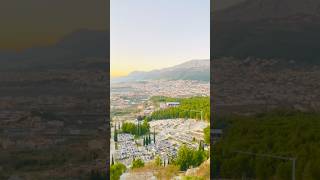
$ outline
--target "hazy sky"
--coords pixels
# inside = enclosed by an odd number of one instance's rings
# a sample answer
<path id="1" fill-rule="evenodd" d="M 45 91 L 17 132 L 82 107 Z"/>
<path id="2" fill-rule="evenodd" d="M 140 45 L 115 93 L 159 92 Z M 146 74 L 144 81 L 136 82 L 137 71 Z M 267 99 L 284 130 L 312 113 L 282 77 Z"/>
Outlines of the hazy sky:
<path id="1" fill-rule="evenodd" d="M 193 59 L 209 59 L 210 53 L 210 0 L 111 0 L 111 20 L 110 24 L 111 48 L 111 76 L 121 76 L 137 70 L 149 70 L 172 66 Z"/>
<path id="2" fill-rule="evenodd" d="M 71 32 L 83 28 L 104 30 L 102 29 L 107 29 L 108 19 L 107 13 L 109 12 L 108 0 L 0 0 L 0 20 L 1 24 L 0 33 L 0 50 L 7 49 L 21 49 L 34 46 L 45 45 L 56 41 L 65 35 Z"/>

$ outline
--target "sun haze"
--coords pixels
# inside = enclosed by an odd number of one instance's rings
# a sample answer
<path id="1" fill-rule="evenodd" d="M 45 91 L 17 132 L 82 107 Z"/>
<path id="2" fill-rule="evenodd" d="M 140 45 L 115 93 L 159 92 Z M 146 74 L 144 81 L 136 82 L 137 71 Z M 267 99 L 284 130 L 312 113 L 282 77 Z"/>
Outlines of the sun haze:
<path id="1" fill-rule="evenodd" d="M 126 75 L 133 71 L 148 71 L 154 69 L 158 69 L 175 65 L 193 59 L 209 59 L 210 55 L 210 0 L 163 0 L 159 1 L 141 0 L 111 0 L 111 12 L 110 33 L 111 53 L 110 51 L 111 61 L 111 77 Z"/>

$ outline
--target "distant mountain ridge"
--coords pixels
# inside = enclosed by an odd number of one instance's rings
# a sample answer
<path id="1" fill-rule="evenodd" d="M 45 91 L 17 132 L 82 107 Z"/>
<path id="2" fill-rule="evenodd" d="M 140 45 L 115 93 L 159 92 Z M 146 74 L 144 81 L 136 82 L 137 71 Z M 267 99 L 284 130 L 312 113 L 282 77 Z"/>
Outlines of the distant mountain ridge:
<path id="1" fill-rule="evenodd" d="M 14 69 L 29 69 L 42 68 L 46 69 L 59 68 L 71 68 L 76 67 L 81 64 L 84 60 L 93 59 L 100 59 L 99 66 L 104 63 L 105 65 L 109 52 L 109 39 L 108 32 L 103 30 L 98 30 L 80 29 L 64 36 L 61 40 L 56 43 L 47 46 L 39 47 L 35 47 L 26 49 L 20 52 L 0 52 L 0 70 Z M 87 62 L 85 63 L 89 64 L 92 62 Z"/>
<path id="2" fill-rule="evenodd" d="M 292 16 L 298 14 L 304 14 L 318 16 L 320 15 L 320 1 L 316 0 L 258 0 L 245 0 L 241 3 L 235 4 L 235 5 L 220 11 L 216 11 L 215 15 L 217 20 L 230 21 L 252 21 L 264 19 L 275 18 L 282 18 Z"/>
<path id="3" fill-rule="evenodd" d="M 214 56 L 219 57 L 233 56 L 241 59 L 249 57 L 264 58 L 278 58 L 290 60 L 295 60 L 299 63 L 304 64 L 310 64 L 319 63 L 320 55 L 320 48 L 318 42 L 320 42 L 320 1 L 316 0 L 307 0 L 303 1 L 299 0 L 247 0 L 243 2 L 222 10 L 216 11 L 212 14 L 213 18 L 211 24 L 213 30 L 212 43 L 212 48 Z"/>
<path id="4" fill-rule="evenodd" d="M 115 82 L 137 81 L 148 80 L 190 80 L 209 81 L 210 79 L 210 60 L 192 60 L 172 67 L 154 70 L 146 72 L 142 71 L 135 71 L 131 73 L 127 76 L 125 77 L 113 78 L 112 81 Z"/>

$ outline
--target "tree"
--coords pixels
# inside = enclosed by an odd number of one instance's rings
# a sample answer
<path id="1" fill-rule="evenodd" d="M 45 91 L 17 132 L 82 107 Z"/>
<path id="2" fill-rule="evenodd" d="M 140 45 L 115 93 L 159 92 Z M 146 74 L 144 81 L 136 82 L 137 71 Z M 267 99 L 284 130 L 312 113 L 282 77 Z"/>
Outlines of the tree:
<path id="1" fill-rule="evenodd" d="M 140 126 L 140 122 L 138 120 L 137 131 L 137 135 L 140 136 L 141 134 L 140 128 L 141 130 Z"/>
<path id="2" fill-rule="evenodd" d="M 206 144 L 210 144 L 210 126 L 207 126 L 204 130 L 204 139 Z"/>
<path id="3" fill-rule="evenodd" d="M 115 125 L 114 132 L 114 140 L 116 143 L 118 139 L 117 138 L 117 130 Z"/>
<path id="4" fill-rule="evenodd" d="M 182 145 L 178 151 L 178 154 L 176 159 L 175 162 L 180 168 L 180 170 L 184 171 L 188 169 L 191 166 L 195 167 L 200 165 L 205 159 L 205 152 L 201 150 L 194 150 L 190 148 L 185 145 Z"/>
<path id="5" fill-rule="evenodd" d="M 140 121 L 144 119 L 144 116 L 143 118 L 140 114 L 138 117 L 137 115 L 137 120 Z"/>
<path id="6" fill-rule="evenodd" d="M 133 159 L 131 167 L 132 169 L 137 168 L 139 168 L 144 166 L 144 162 L 140 159 Z"/>
<path id="7" fill-rule="evenodd" d="M 126 171 L 126 166 L 124 164 L 118 163 L 113 164 L 115 165 L 111 165 L 110 170 L 110 179 L 113 180 L 119 180 L 121 175 Z"/>
<path id="8" fill-rule="evenodd" d="M 146 147 L 149 143 L 148 142 L 148 139 L 146 135 L 145 137 Z"/>
<path id="9" fill-rule="evenodd" d="M 150 119 L 158 119 L 179 118 L 190 118 L 197 119 L 200 114 L 198 113 L 200 112 L 190 112 L 190 110 L 201 111 L 202 111 L 203 119 L 209 121 L 210 119 L 210 98 L 208 97 L 200 97 L 184 98 L 180 99 L 174 98 L 170 98 L 166 97 L 164 101 L 176 101 L 180 102 L 180 106 L 176 107 L 173 107 L 156 111 L 151 114 Z M 154 100 L 159 102 L 159 99 Z"/>
<path id="10" fill-rule="evenodd" d="M 145 147 L 146 144 L 145 137 L 143 137 L 143 144 Z"/>
<path id="11" fill-rule="evenodd" d="M 133 135 L 141 136 L 147 134 L 149 131 L 149 127 L 150 129 L 149 123 L 147 121 L 143 121 L 145 122 L 141 125 L 141 123 L 138 123 L 137 125 L 133 123 L 123 123 L 122 126 L 122 132 L 125 133 L 129 133 Z"/>
<path id="12" fill-rule="evenodd" d="M 114 158 L 112 154 L 112 160 L 111 165 L 114 165 Z"/>
<path id="13" fill-rule="evenodd" d="M 176 160 L 177 165 L 181 166 L 180 167 L 180 170 L 184 171 L 187 170 L 192 163 L 192 157 L 193 159 L 192 155 L 193 156 L 191 149 L 190 149 L 185 145 L 183 145 L 183 147 L 182 145 L 178 151 L 177 159 Z"/>
<path id="14" fill-rule="evenodd" d="M 155 130 L 154 128 L 153 139 L 154 137 L 154 145 L 156 143 Z"/>

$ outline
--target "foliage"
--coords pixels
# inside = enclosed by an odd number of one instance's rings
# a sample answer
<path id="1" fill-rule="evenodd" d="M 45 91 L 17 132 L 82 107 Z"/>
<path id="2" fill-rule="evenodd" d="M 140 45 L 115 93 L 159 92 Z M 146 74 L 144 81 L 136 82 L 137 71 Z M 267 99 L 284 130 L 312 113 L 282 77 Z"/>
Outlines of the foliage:
<path id="1" fill-rule="evenodd" d="M 162 161 L 160 156 L 156 156 L 155 160 L 155 164 L 158 166 L 161 166 L 162 165 Z"/>
<path id="2" fill-rule="evenodd" d="M 153 137 L 154 145 L 156 142 L 156 138 L 155 131 L 154 129 Z"/>
<path id="3" fill-rule="evenodd" d="M 115 125 L 114 130 L 114 141 L 117 142 L 118 140 L 118 135 L 117 130 Z"/>
<path id="4" fill-rule="evenodd" d="M 121 175 L 126 171 L 126 166 L 124 164 L 120 163 L 116 163 L 113 165 L 111 165 L 110 170 L 110 179 L 113 180 L 119 180 Z"/>
<path id="5" fill-rule="evenodd" d="M 172 107 L 160 110 L 153 112 L 151 116 L 150 115 L 149 120 L 155 119 L 165 119 L 182 118 L 186 118 L 201 119 L 201 114 L 199 111 L 203 111 L 203 119 L 209 121 L 210 121 L 210 98 L 208 97 L 195 97 L 178 99 L 178 98 L 157 97 L 153 97 L 152 101 L 176 101 L 181 103 L 178 107 Z"/>
<path id="6" fill-rule="evenodd" d="M 187 145 L 182 145 L 178 151 L 177 159 L 176 157 L 175 162 L 175 164 L 179 166 L 180 168 L 180 170 L 184 171 L 188 169 L 190 167 L 196 167 L 200 165 L 205 159 L 206 161 L 206 152 L 202 150 L 195 150 L 186 146 Z"/>
<path id="7" fill-rule="evenodd" d="M 319 169 L 320 161 L 320 114 L 314 113 L 308 113 L 281 111 L 277 111 L 249 116 L 238 116 L 226 117 L 222 120 L 228 124 L 224 130 L 224 134 L 221 140 L 216 143 L 213 149 L 213 167 L 216 177 L 225 178 L 240 178 L 244 175 L 249 178 L 258 179 L 291 179 L 292 167 L 292 161 L 269 158 L 257 157 L 237 153 L 234 151 L 243 151 L 264 154 L 270 154 L 280 156 L 296 158 L 296 179 L 320 179 L 320 173 Z"/>
<path id="8" fill-rule="evenodd" d="M 182 180 L 206 180 L 202 177 L 194 176 L 184 176 L 183 175 Z"/>
<path id="9" fill-rule="evenodd" d="M 205 128 L 204 131 L 204 139 L 206 144 L 210 144 L 210 126 L 209 126 Z"/>
<path id="10" fill-rule="evenodd" d="M 144 166 L 144 162 L 140 159 L 134 159 L 132 162 L 132 167 L 131 165 L 132 169 L 136 168 L 140 168 Z"/>
<path id="11" fill-rule="evenodd" d="M 127 122 L 122 124 L 122 132 L 124 133 L 128 133 L 139 136 L 144 135 L 150 132 L 150 127 L 149 123 L 145 120 L 144 121 L 140 126 L 139 124 L 137 125 L 134 123 Z"/>

